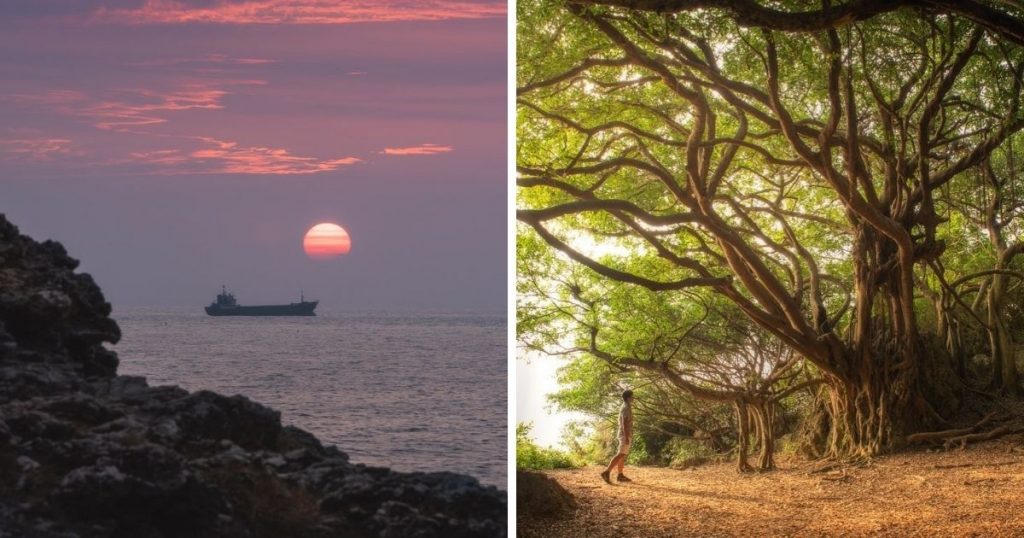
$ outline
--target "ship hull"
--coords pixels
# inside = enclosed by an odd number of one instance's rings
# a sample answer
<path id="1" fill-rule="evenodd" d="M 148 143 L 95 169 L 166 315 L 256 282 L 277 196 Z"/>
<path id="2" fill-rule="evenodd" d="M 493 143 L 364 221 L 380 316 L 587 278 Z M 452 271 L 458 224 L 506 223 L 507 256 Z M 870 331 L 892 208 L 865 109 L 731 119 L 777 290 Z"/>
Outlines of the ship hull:
<path id="1" fill-rule="evenodd" d="M 205 307 L 206 313 L 211 316 L 315 316 L 315 309 L 319 301 L 312 301 L 310 302 L 294 303 L 286 305 L 267 305 L 245 306 L 235 306 L 225 307 L 217 305 L 213 305 Z"/>

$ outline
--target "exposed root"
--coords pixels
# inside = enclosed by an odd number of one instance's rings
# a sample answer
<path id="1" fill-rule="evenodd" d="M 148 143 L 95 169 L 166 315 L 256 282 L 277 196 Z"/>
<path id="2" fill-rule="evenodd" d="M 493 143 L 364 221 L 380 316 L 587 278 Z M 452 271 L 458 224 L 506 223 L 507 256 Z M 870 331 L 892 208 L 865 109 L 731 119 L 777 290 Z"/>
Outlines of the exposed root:
<path id="1" fill-rule="evenodd" d="M 847 469 L 843 468 L 840 472 L 827 474 L 821 477 L 821 480 L 832 481 L 847 482 L 850 478 L 848 474 Z"/>
<path id="2" fill-rule="evenodd" d="M 967 428 L 951 429 L 932 432 L 925 432 L 908 435 L 906 438 L 907 444 L 912 444 L 928 442 L 937 444 L 940 443 L 946 443 L 951 439 L 964 437 L 972 434 L 996 417 L 995 411 L 987 415 L 974 425 Z M 1010 433 L 1008 431 L 1001 434 Z"/>
<path id="3" fill-rule="evenodd" d="M 869 466 L 874 462 L 870 457 L 855 457 L 836 461 L 826 461 L 824 464 L 807 471 L 807 475 L 823 474 L 822 479 L 827 480 L 841 480 L 845 481 L 849 469 L 865 468 Z"/>
<path id="4" fill-rule="evenodd" d="M 937 464 L 932 466 L 933 469 L 948 469 L 972 467 L 995 467 L 1011 465 L 1017 465 L 1021 461 L 1013 460 L 1011 461 L 1007 461 L 988 463 L 978 463 L 980 464 L 973 463 L 953 464 L 949 465 Z"/>
<path id="5" fill-rule="evenodd" d="M 874 461 L 873 456 L 863 455 L 858 455 L 846 459 L 845 462 L 848 466 L 853 467 L 867 467 L 871 465 Z"/>
<path id="6" fill-rule="evenodd" d="M 816 474 L 825 473 L 841 468 L 842 464 L 838 462 L 833 462 L 817 468 L 810 470 L 807 474 L 811 475 Z"/>
<path id="7" fill-rule="evenodd" d="M 965 448 L 966 444 L 970 442 L 975 442 L 991 440 L 1011 433 L 1015 433 L 1021 431 L 1020 429 L 1001 426 L 987 432 L 962 435 L 947 439 L 944 443 L 944 448 L 948 449 L 959 443 L 959 449 Z"/>

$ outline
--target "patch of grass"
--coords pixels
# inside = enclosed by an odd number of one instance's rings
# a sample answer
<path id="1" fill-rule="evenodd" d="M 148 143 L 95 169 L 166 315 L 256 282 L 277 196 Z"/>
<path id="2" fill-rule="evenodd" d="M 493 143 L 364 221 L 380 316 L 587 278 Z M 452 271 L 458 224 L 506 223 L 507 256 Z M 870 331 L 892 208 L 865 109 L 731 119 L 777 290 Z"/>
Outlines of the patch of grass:
<path id="1" fill-rule="evenodd" d="M 530 438 L 529 434 L 532 424 L 528 423 L 518 423 L 516 429 L 516 465 L 517 469 L 539 470 L 573 468 L 581 466 L 570 454 L 554 449 L 540 447 Z"/>

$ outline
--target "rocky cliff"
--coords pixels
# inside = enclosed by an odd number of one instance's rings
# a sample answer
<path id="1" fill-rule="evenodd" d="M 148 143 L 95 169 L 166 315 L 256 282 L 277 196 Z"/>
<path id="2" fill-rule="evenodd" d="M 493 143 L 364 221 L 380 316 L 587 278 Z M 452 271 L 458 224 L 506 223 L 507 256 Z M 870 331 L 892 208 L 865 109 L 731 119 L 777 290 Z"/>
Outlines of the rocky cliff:
<path id="1" fill-rule="evenodd" d="M 323 537 L 489 537 L 506 535 L 506 498 L 504 492 L 480 485 L 475 478 L 451 473 L 403 473 L 351 463 L 344 452 L 322 445 L 311 433 L 281 424 L 279 413 L 241 396 L 229 397 L 206 391 L 193 393 L 171 386 L 150 387 L 144 378 L 116 375 L 118 357 L 103 344 L 117 342 L 121 332 L 110 316 L 111 308 L 90 276 L 73 272 L 77 264 L 58 242 L 37 242 L 23 235 L 0 214 L 0 538 L 29 537 Z"/>

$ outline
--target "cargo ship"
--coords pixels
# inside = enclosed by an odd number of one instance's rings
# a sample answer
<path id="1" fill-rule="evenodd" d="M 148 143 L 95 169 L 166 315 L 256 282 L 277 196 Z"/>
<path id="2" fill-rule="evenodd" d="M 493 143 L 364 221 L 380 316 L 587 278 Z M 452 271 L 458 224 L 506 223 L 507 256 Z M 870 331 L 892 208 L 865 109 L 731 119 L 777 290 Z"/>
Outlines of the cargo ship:
<path id="1" fill-rule="evenodd" d="M 222 292 L 218 294 L 215 301 L 205 308 L 206 313 L 211 316 L 316 316 L 314 311 L 319 301 L 305 301 L 303 294 L 300 291 L 300 302 L 283 305 L 263 305 L 245 306 L 237 304 L 235 296 L 227 291 L 225 286 L 222 286 Z"/>

